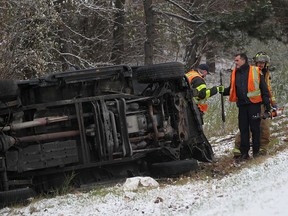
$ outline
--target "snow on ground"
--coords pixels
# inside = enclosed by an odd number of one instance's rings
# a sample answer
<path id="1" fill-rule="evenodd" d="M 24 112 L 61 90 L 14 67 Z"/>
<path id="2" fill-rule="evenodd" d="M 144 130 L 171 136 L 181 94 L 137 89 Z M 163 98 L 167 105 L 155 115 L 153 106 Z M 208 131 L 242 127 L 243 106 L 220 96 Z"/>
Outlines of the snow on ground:
<path id="1" fill-rule="evenodd" d="M 0 215 L 6 216 L 15 215 L 50 216 L 50 215 L 63 216 L 85 215 L 90 216 L 99 215 L 104 216 L 119 215 L 128 215 L 132 216 L 137 215 L 174 215 L 213 216 L 269 216 L 273 215 L 284 216 L 288 216 L 288 210 L 287 206 L 288 200 L 288 148 L 285 150 L 259 164 L 255 164 L 241 169 L 235 174 L 230 174 L 221 179 L 209 179 L 202 181 L 189 178 L 187 183 L 184 184 L 174 183 L 157 186 L 157 183 L 152 185 L 157 187 L 139 188 L 135 190 L 127 190 L 127 185 L 118 185 L 104 189 L 107 192 L 92 191 L 85 193 L 81 193 L 69 194 L 49 199 L 44 199 L 33 202 L 29 205 L 24 207 L 20 207 L 4 208 L 0 210 Z M 227 155 L 233 146 L 234 134 L 225 137 L 210 139 L 217 158 L 220 155 Z M 287 144 L 287 130 L 281 135 L 285 138 L 279 140 L 285 145 Z M 287 116 L 284 121 L 287 122 Z"/>
<path id="2" fill-rule="evenodd" d="M 227 135 L 219 138 L 212 137 L 209 141 L 213 149 L 214 154 L 216 159 L 228 154 L 234 146 L 234 142 L 235 134 L 229 134 Z"/>
<path id="3" fill-rule="evenodd" d="M 287 206 L 288 198 L 288 150 L 287 150 L 267 160 L 262 164 L 248 168 L 242 169 L 239 173 L 227 176 L 220 180 L 215 179 L 204 181 L 192 181 L 183 185 L 168 185 L 159 188 L 134 191 L 124 191 L 121 186 L 117 186 L 110 188 L 111 192 L 104 196 L 93 195 L 93 192 L 88 193 L 70 194 L 50 199 L 43 199 L 26 207 L 10 209 L 6 208 L 0 210 L 0 215 L 57 215 L 61 216 L 76 215 L 160 215 L 166 215 L 221 216 L 236 216 L 240 215 L 267 216 L 275 215 L 288 216 L 288 210 Z"/>

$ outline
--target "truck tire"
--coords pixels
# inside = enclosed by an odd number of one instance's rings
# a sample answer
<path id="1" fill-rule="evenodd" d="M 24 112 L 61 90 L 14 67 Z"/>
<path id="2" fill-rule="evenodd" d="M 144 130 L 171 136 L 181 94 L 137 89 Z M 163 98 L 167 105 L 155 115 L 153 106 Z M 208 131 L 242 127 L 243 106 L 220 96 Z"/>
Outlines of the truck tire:
<path id="1" fill-rule="evenodd" d="M 151 83 L 165 81 L 170 80 L 183 78 L 184 74 L 184 66 L 182 63 L 176 62 L 168 62 L 170 63 L 165 63 L 140 67 L 136 70 L 136 78 L 139 83 Z"/>
<path id="2" fill-rule="evenodd" d="M 151 172 L 153 176 L 158 177 L 173 177 L 178 176 L 182 174 L 197 170 L 199 168 L 198 161 L 194 159 L 190 159 L 188 160 L 173 161 L 167 162 L 155 163 L 151 165 Z"/>
<path id="3" fill-rule="evenodd" d="M 1 191 L 0 194 L 0 207 L 4 207 L 6 205 L 23 202 L 27 200 L 29 198 L 36 196 L 36 192 L 33 189 L 29 188 L 20 188 L 22 189 L 17 189 L 6 191 Z"/>
<path id="4" fill-rule="evenodd" d="M 0 100 L 7 101 L 9 101 L 9 99 L 13 99 L 17 97 L 18 93 L 18 86 L 15 80 L 0 80 Z"/>

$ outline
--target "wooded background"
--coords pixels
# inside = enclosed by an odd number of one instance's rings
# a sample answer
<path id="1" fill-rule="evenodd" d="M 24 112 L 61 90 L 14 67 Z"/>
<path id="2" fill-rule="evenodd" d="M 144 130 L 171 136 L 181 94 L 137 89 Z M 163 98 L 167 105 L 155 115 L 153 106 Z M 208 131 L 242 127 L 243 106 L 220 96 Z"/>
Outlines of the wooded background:
<path id="1" fill-rule="evenodd" d="M 88 68 L 111 64 L 146 65 L 170 61 L 179 61 L 184 63 L 188 69 L 198 65 L 203 58 L 210 65 L 211 71 L 215 71 L 215 58 L 219 57 L 232 56 L 236 50 L 245 52 L 245 46 L 255 39 L 265 42 L 272 40 L 276 40 L 285 45 L 288 43 L 288 0 L 166 0 L 36 0 L 0 0 L 0 79 L 27 79 L 37 77 L 47 73 L 64 71 L 74 66 L 81 68 Z"/>

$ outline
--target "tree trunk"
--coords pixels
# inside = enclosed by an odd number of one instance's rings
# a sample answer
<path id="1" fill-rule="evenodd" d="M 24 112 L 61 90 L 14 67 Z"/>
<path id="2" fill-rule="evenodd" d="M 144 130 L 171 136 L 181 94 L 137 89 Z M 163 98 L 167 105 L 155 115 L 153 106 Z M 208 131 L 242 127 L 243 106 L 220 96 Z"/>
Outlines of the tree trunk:
<path id="1" fill-rule="evenodd" d="M 197 57 L 197 52 L 198 46 L 197 39 L 193 38 L 192 37 L 190 44 L 186 46 L 185 54 L 184 58 L 184 62 L 186 62 L 186 69 L 188 72 L 191 68 L 196 67 L 198 66 L 201 59 L 198 55 Z"/>
<path id="2" fill-rule="evenodd" d="M 59 43 L 59 52 L 62 53 L 72 53 L 72 47 L 71 43 L 69 43 L 71 37 L 69 33 L 69 31 L 66 26 L 62 24 L 63 25 L 59 25 L 59 29 L 56 41 Z M 62 12 L 66 10 L 71 10 L 73 7 L 70 2 L 65 2 L 62 0 L 59 0 L 54 2 L 55 6 L 56 4 L 56 11 L 59 13 L 62 20 L 62 22 L 66 22 L 67 18 Z M 69 69 L 71 65 L 75 65 L 73 63 L 74 58 L 72 56 L 66 55 L 60 55 L 58 60 L 62 62 L 62 71 L 65 71 Z"/>
<path id="3" fill-rule="evenodd" d="M 143 0 L 145 17 L 146 27 L 146 40 L 144 44 L 144 53 L 145 57 L 144 64 L 147 65 L 151 65 L 153 64 L 154 54 L 153 50 L 155 38 L 155 31 L 154 14 L 152 6 L 152 0 Z"/>
<path id="4" fill-rule="evenodd" d="M 125 34 L 124 32 L 125 16 L 124 8 L 125 4 L 125 0 L 116 0 L 115 5 L 116 9 L 114 25 L 113 38 L 113 46 L 112 50 L 111 61 L 116 64 L 120 64 L 123 62 L 124 46 L 124 40 Z"/>
<path id="5" fill-rule="evenodd" d="M 209 46 L 209 47 L 206 53 L 206 62 L 209 67 L 209 72 L 210 72 L 214 73 L 216 68 L 215 67 L 215 48 L 214 50 L 213 46 Z"/>

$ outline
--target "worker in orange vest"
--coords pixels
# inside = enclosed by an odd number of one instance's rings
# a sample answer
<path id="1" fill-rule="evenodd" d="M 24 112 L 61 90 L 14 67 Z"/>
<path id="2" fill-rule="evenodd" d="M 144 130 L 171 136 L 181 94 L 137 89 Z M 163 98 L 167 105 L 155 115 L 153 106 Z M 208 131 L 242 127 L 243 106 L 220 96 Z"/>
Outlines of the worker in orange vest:
<path id="1" fill-rule="evenodd" d="M 269 93 L 271 106 L 276 110 L 277 109 L 277 105 L 276 100 L 272 92 L 271 85 L 271 78 L 269 70 L 270 58 L 267 54 L 267 53 L 261 51 L 257 53 L 256 54 L 253 58 L 255 65 L 256 66 L 260 68 L 263 74 L 265 82 L 267 85 Z M 260 126 L 260 146 L 259 155 L 263 155 L 267 154 L 267 150 L 270 142 L 270 129 L 271 121 L 270 117 L 265 119 L 261 119 Z M 240 141 L 241 143 L 240 133 L 237 133 L 235 139 L 235 146 L 233 150 L 233 154 L 235 158 L 240 157 L 241 154 L 240 149 Z M 261 108 L 261 112 L 264 112 L 265 108 L 265 107 L 262 103 Z"/>
<path id="2" fill-rule="evenodd" d="M 207 89 L 206 83 L 204 79 L 205 79 L 206 75 L 209 74 L 209 66 L 206 64 L 201 64 L 196 68 L 198 69 L 193 69 L 187 73 L 186 72 L 186 77 L 187 77 L 191 86 L 191 88 L 198 90 L 198 94 L 194 99 L 198 107 L 202 114 L 207 111 L 208 107 L 207 102 L 206 104 L 206 99 L 214 95 L 218 92 L 223 92 L 224 90 L 224 86 L 215 86 L 209 89 Z"/>
<path id="3" fill-rule="evenodd" d="M 253 157 L 259 156 L 260 142 L 260 119 L 255 119 L 252 117 L 261 113 L 261 104 L 263 103 L 265 108 L 264 117 L 269 118 L 271 109 L 269 93 L 267 85 L 265 82 L 264 77 L 259 67 L 249 65 L 247 55 L 243 53 L 239 54 L 236 54 L 234 60 L 236 68 L 232 72 L 230 86 L 227 88 L 225 88 L 223 95 L 230 95 L 229 100 L 232 102 L 236 102 L 239 110 L 238 117 L 238 124 L 240 131 L 241 142 L 240 143 L 240 150 L 241 154 L 240 159 L 244 160 L 249 158 L 250 143 L 249 140 L 249 132 L 251 129 L 252 137 L 252 141 Z"/>

